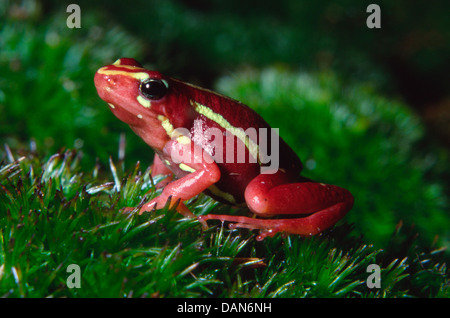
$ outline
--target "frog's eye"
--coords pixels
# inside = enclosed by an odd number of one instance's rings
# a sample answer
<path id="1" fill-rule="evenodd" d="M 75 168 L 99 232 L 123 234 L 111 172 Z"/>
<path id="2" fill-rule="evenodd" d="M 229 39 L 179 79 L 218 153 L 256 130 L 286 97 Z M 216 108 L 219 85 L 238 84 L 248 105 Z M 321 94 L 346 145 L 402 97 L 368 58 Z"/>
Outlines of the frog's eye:
<path id="1" fill-rule="evenodd" d="M 143 96 L 147 98 L 152 100 L 156 100 L 160 99 L 166 95 L 168 88 L 162 80 L 158 79 L 148 79 L 144 81 L 141 84 L 139 89 Z"/>

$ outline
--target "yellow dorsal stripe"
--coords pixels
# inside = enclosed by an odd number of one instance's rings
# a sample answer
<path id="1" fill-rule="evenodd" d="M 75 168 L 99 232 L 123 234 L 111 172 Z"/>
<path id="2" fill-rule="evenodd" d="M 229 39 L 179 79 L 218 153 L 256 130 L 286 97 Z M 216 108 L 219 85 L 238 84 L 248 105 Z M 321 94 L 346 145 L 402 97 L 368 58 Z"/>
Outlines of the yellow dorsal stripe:
<path id="1" fill-rule="evenodd" d="M 134 70 L 138 69 L 140 69 L 132 66 L 120 66 L 120 68 L 122 68 L 127 69 L 125 70 L 111 70 L 107 68 L 109 67 L 104 67 L 100 68 L 97 72 L 100 74 L 107 75 L 121 75 L 130 77 L 137 80 L 144 80 L 150 77 L 148 73 L 144 72 L 132 72 L 126 70 Z"/>
<path id="2" fill-rule="evenodd" d="M 248 137 L 243 129 L 236 128 L 232 125 L 221 115 L 215 112 L 210 108 L 195 101 L 191 100 L 191 104 L 197 112 L 201 114 L 207 118 L 215 122 L 223 128 L 231 132 L 235 136 L 243 142 L 250 153 L 254 158 L 256 158 L 258 162 L 260 162 L 259 157 L 259 147 L 253 140 Z"/>

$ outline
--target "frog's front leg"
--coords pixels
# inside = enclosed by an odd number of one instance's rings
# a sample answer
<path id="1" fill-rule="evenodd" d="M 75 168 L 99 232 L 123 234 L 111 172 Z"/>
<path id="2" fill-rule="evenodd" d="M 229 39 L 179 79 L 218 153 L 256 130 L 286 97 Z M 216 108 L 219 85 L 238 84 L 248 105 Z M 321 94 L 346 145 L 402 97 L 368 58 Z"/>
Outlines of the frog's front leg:
<path id="1" fill-rule="evenodd" d="M 211 157 L 200 147 L 192 142 L 188 143 L 182 143 L 175 140 L 170 140 L 163 149 L 162 157 L 170 158 L 175 153 L 184 160 L 174 168 L 187 172 L 186 175 L 178 179 L 167 184 L 160 195 L 144 205 L 140 210 L 140 214 L 144 212 L 153 210 L 155 208 L 163 208 L 170 198 L 170 203 L 169 207 L 171 208 L 177 205 L 176 210 L 185 216 L 192 217 L 197 217 L 182 203 L 185 201 L 197 195 L 205 190 L 220 179 L 220 171 L 218 167 Z M 171 159 L 170 161 L 171 166 L 175 164 Z"/>
<path id="2" fill-rule="evenodd" d="M 162 178 L 156 185 L 156 188 L 162 188 L 164 187 L 172 181 L 173 177 L 173 173 L 163 162 L 160 158 L 158 154 L 155 154 L 152 166 L 151 175 L 153 177 L 159 176 L 163 176 L 163 180 Z"/>
<path id="3" fill-rule="evenodd" d="M 263 217 L 278 215 L 302 215 L 301 217 L 277 219 L 259 219 L 239 216 L 219 215 L 206 215 L 198 218 L 203 222 L 213 219 L 234 222 L 230 227 L 237 227 L 255 229 L 260 229 L 261 233 L 256 239 L 261 240 L 278 232 L 283 232 L 305 236 L 309 236 L 317 234 L 332 226 L 344 216 L 353 207 L 353 197 L 348 190 L 335 186 L 315 182 L 305 179 L 293 183 L 289 176 L 281 170 L 274 174 L 262 174 L 253 179 L 248 185 L 245 192 L 246 202 L 252 212 Z"/>

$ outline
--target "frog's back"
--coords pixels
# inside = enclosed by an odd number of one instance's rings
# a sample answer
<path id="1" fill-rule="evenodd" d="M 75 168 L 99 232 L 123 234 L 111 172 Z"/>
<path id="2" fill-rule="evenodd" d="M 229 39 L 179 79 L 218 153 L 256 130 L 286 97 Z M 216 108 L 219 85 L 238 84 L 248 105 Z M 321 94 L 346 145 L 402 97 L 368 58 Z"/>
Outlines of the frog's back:
<path id="1" fill-rule="evenodd" d="M 273 135 L 270 125 L 257 113 L 251 108 L 240 102 L 204 89 L 201 95 L 196 88 L 191 96 L 190 103 L 196 113 L 191 130 L 192 139 L 211 155 L 213 156 L 221 171 L 221 179 L 210 191 L 211 195 L 220 200 L 235 203 L 245 202 L 244 195 L 247 184 L 261 172 L 261 165 L 273 165 L 273 162 L 262 162 L 258 152 L 262 146 L 267 148 L 266 152 L 272 159 L 278 161 L 274 164 L 294 175 L 299 175 L 302 167 L 300 160 L 293 150 L 277 135 L 279 149 L 278 154 L 272 154 L 271 148 Z M 222 140 L 215 140 L 221 134 Z M 217 144 L 222 151 L 217 151 Z M 212 145 L 212 139 L 217 141 Z M 265 135 L 261 134 L 265 129 Z"/>

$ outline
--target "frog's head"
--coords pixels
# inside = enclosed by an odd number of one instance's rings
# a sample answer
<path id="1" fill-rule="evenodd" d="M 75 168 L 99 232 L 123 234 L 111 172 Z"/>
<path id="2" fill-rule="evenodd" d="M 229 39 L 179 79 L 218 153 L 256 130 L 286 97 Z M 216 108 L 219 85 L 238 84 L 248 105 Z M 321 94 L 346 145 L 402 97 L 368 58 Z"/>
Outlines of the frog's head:
<path id="1" fill-rule="evenodd" d="M 161 108 L 165 103 L 164 99 L 168 91 L 168 83 L 159 72 L 146 70 L 136 61 L 130 58 L 121 58 L 111 65 L 105 66 L 101 68 L 96 72 L 94 80 L 96 88 L 101 99 L 107 102 L 115 116 L 132 127 L 138 127 L 144 125 L 148 119 L 152 119 L 156 118 L 158 112 L 156 110 Z"/>
<path id="2" fill-rule="evenodd" d="M 130 58 L 121 58 L 111 65 L 104 66 L 96 72 L 94 80 L 100 98 L 107 102 L 111 110 L 116 117 L 125 123 L 148 144 L 155 149 L 162 149 L 163 145 L 170 139 L 174 128 L 187 127 L 193 121 L 195 113 L 191 105 L 190 93 L 193 89 L 181 82 L 165 76 L 158 72 L 145 69 L 136 61 Z"/>

